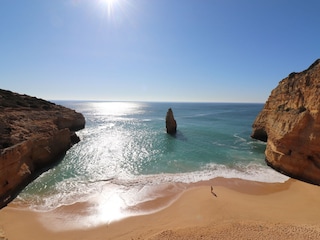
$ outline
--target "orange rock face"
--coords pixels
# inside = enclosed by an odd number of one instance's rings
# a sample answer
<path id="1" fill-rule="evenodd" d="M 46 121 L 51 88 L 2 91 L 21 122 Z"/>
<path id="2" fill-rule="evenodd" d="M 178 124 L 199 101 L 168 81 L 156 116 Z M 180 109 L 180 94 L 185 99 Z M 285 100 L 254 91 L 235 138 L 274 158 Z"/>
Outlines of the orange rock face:
<path id="1" fill-rule="evenodd" d="M 298 73 L 291 73 L 287 78 L 283 79 L 275 89 L 271 93 L 263 109 L 257 117 L 253 124 L 253 128 L 252 137 L 267 142 L 265 154 L 268 165 L 281 172 L 291 177 L 296 178 L 311 183 L 320 185 L 320 115 L 319 111 L 320 107 L 320 58 L 305 71 Z"/>
<path id="2" fill-rule="evenodd" d="M 0 90 L 0 189 L 0 208 L 4 206 L 15 197 L 18 192 L 31 181 L 32 181 L 37 174 L 47 168 L 60 159 L 73 144 L 80 140 L 73 132 L 84 128 L 85 122 L 83 115 L 72 110 L 40 99 L 10 92 L 11 91 Z"/>

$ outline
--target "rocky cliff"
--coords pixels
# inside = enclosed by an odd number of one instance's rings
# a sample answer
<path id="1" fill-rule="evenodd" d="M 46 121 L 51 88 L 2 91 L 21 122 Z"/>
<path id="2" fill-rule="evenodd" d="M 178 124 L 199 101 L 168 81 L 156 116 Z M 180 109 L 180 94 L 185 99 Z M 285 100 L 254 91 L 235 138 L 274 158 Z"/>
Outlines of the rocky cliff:
<path id="1" fill-rule="evenodd" d="M 21 95 L 8 91 L 0 89 L 0 187 L 0 208 L 4 206 L 13 199 L 19 191 L 23 188 L 40 173 L 51 166 L 62 158 L 68 149 L 80 140 L 74 132 L 85 127 L 85 120 L 83 115 L 72 110 L 46 101 L 25 95 Z"/>
<path id="2" fill-rule="evenodd" d="M 319 111 L 320 107 L 320 58 L 305 71 L 298 73 L 291 73 L 287 78 L 283 79 L 275 89 L 271 93 L 263 109 L 257 117 L 253 124 L 253 128 L 252 137 L 267 142 L 265 154 L 268 165 L 281 172 L 291 177 L 296 178 L 311 183 L 320 185 L 320 115 Z"/>

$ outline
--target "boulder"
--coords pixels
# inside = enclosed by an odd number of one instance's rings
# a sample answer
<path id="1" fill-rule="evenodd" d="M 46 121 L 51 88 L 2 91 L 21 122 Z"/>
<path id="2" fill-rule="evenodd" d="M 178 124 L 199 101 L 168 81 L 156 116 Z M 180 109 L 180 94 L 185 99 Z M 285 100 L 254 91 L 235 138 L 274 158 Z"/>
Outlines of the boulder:
<path id="1" fill-rule="evenodd" d="M 71 146 L 80 140 L 74 131 L 84 128 L 85 122 L 83 115 L 72 110 L 37 98 L 19 94 L 0 89 L 0 187 L 0 209 L 13 199 L 21 189 L 22 189 L 39 174 L 60 160 Z"/>
<path id="2" fill-rule="evenodd" d="M 174 118 L 173 112 L 171 108 L 169 108 L 166 115 L 166 129 L 168 134 L 175 134 L 177 130 L 176 131 L 177 127 L 177 124 L 175 119 Z"/>
<path id="3" fill-rule="evenodd" d="M 253 126 L 252 138 L 258 139 L 267 142 L 265 154 L 267 164 L 273 168 L 291 177 L 315 184 L 320 185 L 320 114 L 320 59 L 318 59 L 307 69 L 299 73 L 291 73 L 287 78 L 283 79 L 275 89 L 271 93 L 262 110 L 254 121 Z"/>

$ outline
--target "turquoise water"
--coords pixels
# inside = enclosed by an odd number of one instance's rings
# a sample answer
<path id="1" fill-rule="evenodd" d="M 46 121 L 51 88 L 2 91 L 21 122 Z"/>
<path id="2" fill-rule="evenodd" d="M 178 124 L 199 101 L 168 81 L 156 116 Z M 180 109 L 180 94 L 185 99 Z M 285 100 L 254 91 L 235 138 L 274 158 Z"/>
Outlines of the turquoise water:
<path id="1" fill-rule="evenodd" d="M 154 186 L 161 189 L 170 184 L 176 188 L 181 188 L 180 183 L 192 183 L 217 177 L 233 177 L 264 182 L 283 182 L 286 178 L 267 167 L 264 161 L 265 144 L 250 138 L 252 123 L 263 106 L 262 104 L 202 103 L 155 103 L 133 102 L 69 102 L 56 102 L 84 114 L 86 121 L 86 128 L 78 132 L 81 141 L 70 149 L 61 163 L 54 168 L 43 174 L 26 188 L 19 196 L 18 201 L 26 202 L 34 209 L 44 211 L 52 210 L 58 207 L 75 203 L 91 201 L 96 207 L 91 220 L 85 219 L 86 223 L 90 222 L 94 225 L 97 218 L 101 222 L 107 222 L 124 217 L 124 210 L 134 206 L 147 200 L 151 200 L 162 196 L 160 192 L 155 192 Z M 179 128 L 175 137 L 165 133 L 165 116 L 168 108 L 172 108 Z"/>

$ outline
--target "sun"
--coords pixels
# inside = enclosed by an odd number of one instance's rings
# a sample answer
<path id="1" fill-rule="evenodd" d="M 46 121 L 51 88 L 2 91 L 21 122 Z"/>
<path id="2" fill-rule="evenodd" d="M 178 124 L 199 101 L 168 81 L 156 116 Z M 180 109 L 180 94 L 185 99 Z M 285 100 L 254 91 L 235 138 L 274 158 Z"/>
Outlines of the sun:
<path id="1" fill-rule="evenodd" d="M 104 4 L 107 9 L 108 16 L 111 16 L 115 6 L 118 2 L 120 0 L 102 0 L 101 2 Z"/>
<path id="2" fill-rule="evenodd" d="M 98 4 L 98 8 L 99 10 L 102 14 L 103 18 L 107 18 L 108 22 L 117 23 L 121 21 L 128 16 L 128 10 L 132 8 L 131 7 L 129 1 L 130 0 L 95 0 Z"/>

